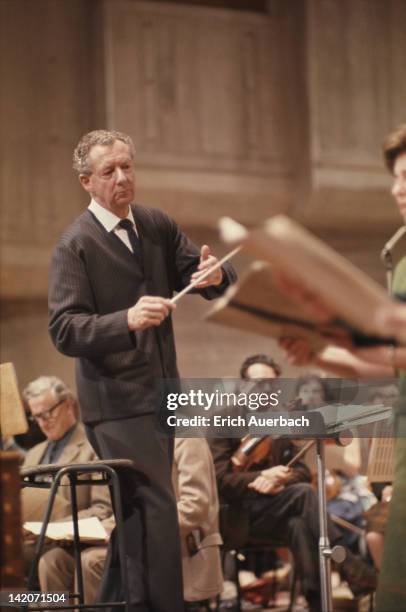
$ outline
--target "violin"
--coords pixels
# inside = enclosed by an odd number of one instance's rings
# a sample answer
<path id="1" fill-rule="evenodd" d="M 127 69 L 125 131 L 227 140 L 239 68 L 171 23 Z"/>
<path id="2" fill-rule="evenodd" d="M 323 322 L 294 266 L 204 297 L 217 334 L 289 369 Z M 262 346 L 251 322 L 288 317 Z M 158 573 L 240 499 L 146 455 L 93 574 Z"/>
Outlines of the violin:
<path id="1" fill-rule="evenodd" d="M 231 458 L 232 467 L 234 472 L 248 471 L 250 467 L 263 461 L 270 453 L 272 449 L 273 440 L 279 438 L 268 436 L 255 436 L 248 434 L 242 438 L 240 445 Z M 345 431 L 338 434 L 326 440 L 327 444 L 336 444 L 340 446 L 347 446 L 352 440 L 352 433 Z M 316 443 L 316 439 L 307 442 L 289 462 L 286 467 L 291 467 Z M 335 474 L 333 480 L 338 480 Z M 331 487 L 335 492 L 335 485 Z"/>
<path id="2" fill-rule="evenodd" d="M 251 466 L 260 463 L 270 454 L 272 446 L 272 438 L 269 436 L 263 437 L 253 436 L 249 434 L 242 438 L 240 445 L 231 458 L 233 471 L 238 472 L 249 470 Z"/>
<path id="3" fill-rule="evenodd" d="M 247 471 L 251 466 L 262 462 L 269 454 L 272 448 L 273 438 L 269 436 L 264 437 L 254 436 L 248 434 L 242 438 L 240 445 L 231 458 L 233 472 Z M 325 481 L 326 489 L 326 495 L 328 500 L 334 499 L 339 494 L 341 485 L 338 475 L 334 470 L 326 470 L 326 477 Z M 330 516 L 333 522 L 346 529 L 360 536 L 365 535 L 365 530 L 341 518 L 331 515 Z M 305 444 L 291 460 L 287 463 L 287 467 L 292 467 L 316 442 L 316 440 L 310 440 Z M 335 443 L 341 445 L 347 445 L 349 439 L 347 435 L 329 441 L 329 443 Z M 312 482 L 313 486 L 317 489 L 317 480 L 313 477 Z"/>
<path id="4" fill-rule="evenodd" d="M 268 436 L 255 436 L 248 434 L 242 438 L 240 445 L 231 458 L 232 468 L 234 472 L 248 471 L 253 465 L 261 463 L 271 453 L 273 440 L 279 438 Z M 326 480 L 328 499 L 332 499 L 337 496 L 341 485 L 338 476 L 334 474 L 328 474 Z M 341 446 L 347 446 L 352 440 L 352 433 L 348 431 L 344 431 L 337 434 L 325 441 L 329 444 L 333 443 Z M 307 442 L 287 464 L 287 467 L 291 467 L 316 443 L 316 439 Z M 296 399 L 287 404 L 287 411 L 303 409 L 302 402 L 300 399 Z"/>
<path id="5" fill-rule="evenodd" d="M 278 437 L 264 436 L 255 436 L 247 433 L 242 439 L 239 447 L 231 457 L 233 471 L 238 472 L 249 470 L 253 465 L 261 463 L 271 452 L 273 440 Z M 315 442 L 313 440 L 311 444 L 305 446 L 306 450 L 303 452 L 299 451 L 300 455 L 295 457 L 289 462 L 288 467 L 291 467 Z M 301 400 L 294 400 L 288 404 L 286 410 L 288 411 L 299 408 L 301 404 Z"/>
<path id="6" fill-rule="evenodd" d="M 259 437 L 248 434 L 242 438 L 239 448 L 235 452 L 232 456 L 231 460 L 233 471 L 238 472 L 249 470 L 251 466 L 262 462 L 270 453 L 272 449 L 273 439 L 271 436 Z M 304 445 L 292 459 L 287 463 L 287 467 L 292 467 L 316 442 L 316 440 L 311 440 Z"/>

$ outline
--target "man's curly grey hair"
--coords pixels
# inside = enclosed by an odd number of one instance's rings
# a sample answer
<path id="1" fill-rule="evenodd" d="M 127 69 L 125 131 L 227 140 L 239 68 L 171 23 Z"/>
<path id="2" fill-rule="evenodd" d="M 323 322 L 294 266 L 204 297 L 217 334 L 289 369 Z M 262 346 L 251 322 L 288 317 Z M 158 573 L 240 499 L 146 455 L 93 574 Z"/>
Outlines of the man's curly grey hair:
<path id="1" fill-rule="evenodd" d="M 95 130 L 83 135 L 73 153 L 73 168 L 80 174 L 91 175 L 91 169 L 88 157 L 92 147 L 97 145 L 108 146 L 112 145 L 115 141 L 120 140 L 129 146 L 131 157 L 134 158 L 135 154 L 135 149 L 131 137 L 124 133 L 114 130 Z"/>
<path id="2" fill-rule="evenodd" d="M 69 398 L 73 400 L 73 401 L 76 406 L 77 401 L 75 396 L 68 386 L 59 378 L 55 376 L 41 376 L 29 383 L 22 393 L 23 398 L 28 404 L 28 401 L 37 397 L 41 396 L 50 391 L 52 392 L 57 402 L 65 400 Z"/>

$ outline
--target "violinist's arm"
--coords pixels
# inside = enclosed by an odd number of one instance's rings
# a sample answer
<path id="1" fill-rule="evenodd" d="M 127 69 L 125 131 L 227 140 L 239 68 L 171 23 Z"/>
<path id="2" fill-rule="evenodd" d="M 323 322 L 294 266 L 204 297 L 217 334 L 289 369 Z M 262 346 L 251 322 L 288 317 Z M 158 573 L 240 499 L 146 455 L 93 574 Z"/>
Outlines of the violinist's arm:
<path id="1" fill-rule="evenodd" d="M 290 471 L 289 477 L 287 483 L 292 484 L 303 482 L 311 482 L 311 474 L 309 469 L 304 462 L 298 461 Z"/>
<path id="2" fill-rule="evenodd" d="M 252 489 L 263 494 L 275 494 L 281 491 L 286 485 L 301 482 L 310 482 L 311 478 L 310 473 L 305 464 L 299 462 L 295 467 L 289 468 L 284 465 L 277 465 L 262 471 L 260 476 L 259 476 L 252 482 L 248 484 L 248 488 Z"/>
<path id="3" fill-rule="evenodd" d="M 229 439 L 222 438 L 216 439 L 209 439 L 209 445 L 212 453 L 220 496 L 226 500 L 240 499 L 249 492 L 248 485 L 261 475 L 261 471 L 252 471 L 234 472 L 232 468 L 231 458 L 235 449 Z"/>
<path id="4" fill-rule="evenodd" d="M 275 439 L 273 445 L 273 462 L 276 464 L 286 464 L 297 456 L 302 447 L 301 445 L 293 443 L 294 441 L 284 438 Z M 302 459 L 293 462 L 293 464 L 289 471 L 288 477 L 286 483 L 291 484 L 302 482 L 311 482 L 311 475 L 310 471 Z"/>

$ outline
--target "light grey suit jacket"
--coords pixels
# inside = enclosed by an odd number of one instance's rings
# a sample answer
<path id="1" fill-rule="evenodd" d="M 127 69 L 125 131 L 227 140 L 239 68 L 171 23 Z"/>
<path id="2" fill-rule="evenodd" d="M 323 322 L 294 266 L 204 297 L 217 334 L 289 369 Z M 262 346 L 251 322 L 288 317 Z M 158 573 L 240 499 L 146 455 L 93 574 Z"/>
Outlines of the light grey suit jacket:
<path id="1" fill-rule="evenodd" d="M 95 516 L 102 520 L 106 518 L 112 514 L 112 510 L 109 491 L 107 486 L 93 485 L 82 485 L 77 488 L 77 497 L 79 513 L 79 518 L 85 518 Z M 84 463 L 98 459 L 85 434 L 84 427 L 78 422 L 57 463 L 62 464 L 73 464 Z M 23 521 L 30 520 L 42 520 L 46 501 L 49 494 L 49 489 L 23 488 L 22 493 Z M 70 499 L 70 486 L 60 486 L 54 511 L 52 515 L 52 520 L 57 520 L 71 514 Z M 46 448 L 48 441 L 44 441 L 36 445 L 28 451 L 24 461 L 23 467 L 39 465 Z"/>

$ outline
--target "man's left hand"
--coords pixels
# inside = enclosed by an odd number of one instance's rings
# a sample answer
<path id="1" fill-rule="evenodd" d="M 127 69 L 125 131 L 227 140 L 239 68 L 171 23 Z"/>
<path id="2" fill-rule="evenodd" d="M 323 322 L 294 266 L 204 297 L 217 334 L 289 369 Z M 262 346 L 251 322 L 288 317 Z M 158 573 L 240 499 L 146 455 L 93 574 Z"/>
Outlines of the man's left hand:
<path id="1" fill-rule="evenodd" d="M 206 271 L 210 268 L 214 266 L 218 262 L 217 258 L 210 254 L 210 247 L 207 245 L 203 245 L 201 248 L 200 258 L 200 262 L 198 267 L 196 271 L 192 274 L 191 279 L 192 282 L 198 278 L 202 273 Z M 210 274 L 200 283 L 196 285 L 196 288 L 205 288 L 211 286 L 216 286 L 220 285 L 223 279 L 223 272 L 221 268 L 215 270 Z"/>

